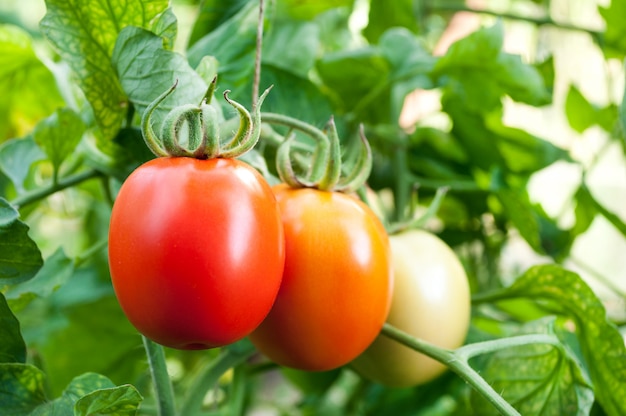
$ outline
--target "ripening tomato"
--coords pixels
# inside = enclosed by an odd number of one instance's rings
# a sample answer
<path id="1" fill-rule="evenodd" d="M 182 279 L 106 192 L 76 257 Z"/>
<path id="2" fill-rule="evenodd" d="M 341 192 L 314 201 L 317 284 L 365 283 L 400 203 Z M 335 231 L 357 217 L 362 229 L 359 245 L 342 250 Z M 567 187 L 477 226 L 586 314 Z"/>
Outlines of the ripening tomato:
<path id="1" fill-rule="evenodd" d="M 181 349 L 201 349 L 226 345 L 245 337 L 264 319 L 273 304 L 280 285 L 284 263 L 284 236 L 276 199 L 270 187 L 260 174 L 248 165 L 235 159 L 164 158 L 152 159 L 134 171 L 123 184 L 113 207 L 109 235 L 109 260 L 113 285 L 120 304 L 130 322 L 145 336 L 165 346 Z"/>
<path id="2" fill-rule="evenodd" d="M 270 359 L 281 365 L 298 369 L 318 371 L 333 369 L 348 363 L 367 348 L 382 328 L 390 306 L 393 278 L 388 237 L 381 223 L 366 205 L 355 198 L 344 194 L 313 189 L 292 189 L 283 185 L 273 187 L 280 207 L 285 235 L 286 256 L 283 280 L 275 304 L 265 320 L 249 337 L 254 345 Z"/>
<path id="3" fill-rule="evenodd" d="M 451 248 L 435 235 L 419 230 L 412 230 L 390 237 L 395 275 L 392 305 L 386 322 L 411 335 L 444 348 L 455 349 L 463 344 L 469 327 L 470 313 L 470 290 L 466 274 L 462 265 Z M 422 384 L 432 380 L 445 371 L 444 365 L 381 334 L 365 352 L 350 365 L 366 378 L 391 387 L 407 387 Z"/>

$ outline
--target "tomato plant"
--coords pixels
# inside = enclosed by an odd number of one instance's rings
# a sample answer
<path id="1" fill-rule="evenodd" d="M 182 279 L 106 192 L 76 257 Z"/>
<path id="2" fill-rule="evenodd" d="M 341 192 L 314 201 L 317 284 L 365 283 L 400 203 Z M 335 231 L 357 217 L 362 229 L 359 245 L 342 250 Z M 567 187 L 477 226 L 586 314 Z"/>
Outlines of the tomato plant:
<path id="1" fill-rule="evenodd" d="M 283 185 L 274 188 L 279 205 L 285 234 L 285 270 L 282 284 L 270 314 L 250 337 L 254 345 L 272 360 L 282 365 L 302 369 L 319 371 L 332 369 L 348 363 L 365 349 L 380 331 L 389 310 L 392 281 L 387 236 L 379 221 L 367 206 L 349 195 L 313 189 L 292 189 Z"/>
<path id="2" fill-rule="evenodd" d="M 453 251 L 441 240 L 433 234 L 420 230 L 411 230 L 390 236 L 394 273 L 394 288 L 391 307 L 387 322 L 402 331 L 443 348 L 454 349 L 463 345 L 468 331 L 470 320 L 470 289 L 465 270 Z M 429 382 L 446 370 L 446 366 L 395 341 L 382 334 L 350 365 L 365 377 L 391 387 L 408 387 Z"/>
<path id="3" fill-rule="evenodd" d="M 109 253 L 112 281 L 119 301 L 128 318 L 144 335 L 161 344 L 176 348 L 209 348 L 232 343 L 250 333 L 268 313 L 278 290 L 282 274 L 284 254 L 282 229 L 274 197 L 265 180 L 252 167 L 233 159 L 219 159 L 201 160 L 181 157 L 177 158 L 157 158 L 141 166 L 126 180 L 117 197 L 112 213 L 109 238 Z"/>
<path id="4" fill-rule="evenodd" d="M 0 414 L 27 416 L 34 414 L 240 415 L 261 413 L 386 415 L 563 414 L 626 415 L 626 324 L 623 252 L 625 243 L 624 181 L 626 114 L 624 108 L 625 0 L 510 0 L 496 9 L 494 1 L 380 0 L 107 0 L 105 7 L 97 0 L 0 0 L 0 270 Z M 406 322 L 392 310 L 385 320 L 383 306 L 392 296 L 369 292 L 392 285 L 355 276 L 384 266 L 359 267 L 383 253 L 383 230 L 354 195 L 366 196 L 368 188 L 385 197 L 383 224 L 390 230 L 423 228 L 458 253 L 471 288 L 471 314 L 452 320 L 451 309 L 429 315 L 443 334 L 459 337 L 445 348 L 423 331 L 421 312 Z M 300 358 L 338 366 L 372 340 L 372 352 L 386 338 L 403 375 L 358 373 L 349 363 L 328 372 L 291 371 L 243 335 L 268 313 L 272 291 L 279 297 L 280 231 L 283 221 L 274 191 L 288 207 L 301 198 L 310 202 L 292 217 L 307 222 L 307 233 L 328 245 L 292 238 L 291 270 L 310 278 L 285 284 L 286 302 L 296 312 L 267 320 L 267 347 Z M 433 379 L 404 379 L 406 374 L 425 377 L 426 356 L 450 370 Z M 386 354 L 372 367 L 393 369 Z M 273 86 L 261 109 L 259 90 Z M 316 283 L 313 291 L 296 291 L 304 282 Z M 301 190 L 271 189 L 281 181 Z M 342 209 L 333 216 L 319 207 Z M 197 352 L 182 348 L 218 346 Z"/>

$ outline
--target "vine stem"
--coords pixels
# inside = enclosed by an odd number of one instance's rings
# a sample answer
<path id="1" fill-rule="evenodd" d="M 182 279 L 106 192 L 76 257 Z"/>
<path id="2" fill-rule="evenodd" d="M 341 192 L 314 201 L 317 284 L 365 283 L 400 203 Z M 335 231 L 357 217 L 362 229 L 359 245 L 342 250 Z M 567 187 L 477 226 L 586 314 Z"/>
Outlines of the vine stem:
<path id="1" fill-rule="evenodd" d="M 386 323 L 382 329 L 381 333 L 394 340 L 401 343 L 442 363 L 448 367 L 474 388 L 484 397 L 502 414 L 508 416 L 520 416 L 519 412 L 501 396 L 469 365 L 468 360 L 473 356 L 502 348 L 502 344 L 496 345 L 497 341 L 489 341 L 485 343 L 470 344 L 455 351 L 441 348 L 414 337 Z M 536 335 L 509 338 L 507 346 L 520 345 L 526 345 L 537 339 Z"/>
<path id="2" fill-rule="evenodd" d="M 225 348 L 216 359 L 215 359 L 205 368 L 203 373 L 198 376 L 188 392 L 182 405 L 181 410 L 181 415 L 194 415 L 201 409 L 203 401 L 207 391 L 215 386 L 222 374 L 223 374 L 231 368 L 236 366 L 242 363 L 252 356 L 257 350 L 250 344 L 240 348 Z"/>
<path id="3" fill-rule="evenodd" d="M 259 92 L 259 88 L 261 72 L 262 44 L 264 21 L 264 0 L 259 0 L 259 13 L 257 27 L 256 42 L 255 53 L 254 74 L 252 90 L 252 107 L 256 109 Z"/>
<path id="4" fill-rule="evenodd" d="M 144 336 L 142 336 L 145 349 L 155 390 L 157 402 L 158 416 L 176 416 L 173 388 L 168 374 L 165 359 L 165 354 L 162 346 L 150 340 Z"/>
<path id="5" fill-rule="evenodd" d="M 49 186 L 38 188 L 23 194 L 10 201 L 12 205 L 17 208 L 21 208 L 45 198 L 57 192 L 76 185 L 85 181 L 103 176 L 104 174 L 96 170 L 88 170 L 59 179 L 55 182 L 53 181 Z"/>
<path id="6" fill-rule="evenodd" d="M 538 26 L 547 25 L 566 30 L 582 32 L 586 33 L 597 39 L 602 38 L 602 32 L 592 29 L 571 24 L 558 22 L 548 17 L 537 18 L 509 13 L 504 13 L 486 9 L 479 9 L 473 8 L 459 4 L 438 4 L 427 7 L 429 12 L 467 12 L 493 16 L 505 19 L 527 22 Z"/>

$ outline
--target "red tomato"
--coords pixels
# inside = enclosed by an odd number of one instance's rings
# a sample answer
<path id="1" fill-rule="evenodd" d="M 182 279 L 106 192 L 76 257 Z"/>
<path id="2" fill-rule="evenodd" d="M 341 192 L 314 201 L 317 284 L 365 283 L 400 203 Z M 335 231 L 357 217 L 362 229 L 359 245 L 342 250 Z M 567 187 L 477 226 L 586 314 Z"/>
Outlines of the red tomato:
<path id="1" fill-rule="evenodd" d="M 181 349 L 201 349 L 226 345 L 245 337 L 264 319 L 273 304 L 280 285 L 284 263 L 284 237 L 277 204 L 271 189 L 262 176 L 247 164 L 233 159 L 216 159 L 202 160 L 182 158 L 157 158 L 142 165 L 125 181 L 114 204 L 109 231 L 109 260 L 113 285 L 120 304 L 130 322 L 145 336 L 165 346 Z"/>
<path id="2" fill-rule="evenodd" d="M 376 337 L 385 321 L 391 303 L 392 278 L 389 241 L 382 224 L 364 203 L 348 195 L 311 189 L 290 189 L 282 184 L 274 188 L 280 208 L 285 234 L 286 253 L 284 278 L 275 303 L 266 320 L 249 336 L 254 345 L 269 358 L 278 364 L 298 369 L 315 371 L 328 370 L 344 365 L 363 352 Z"/>

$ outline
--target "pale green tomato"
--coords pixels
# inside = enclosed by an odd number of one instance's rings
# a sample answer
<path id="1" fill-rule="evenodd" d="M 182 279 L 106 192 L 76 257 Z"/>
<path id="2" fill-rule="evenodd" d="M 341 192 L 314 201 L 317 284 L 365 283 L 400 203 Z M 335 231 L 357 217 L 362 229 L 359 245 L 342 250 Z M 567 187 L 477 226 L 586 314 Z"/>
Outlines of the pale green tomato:
<path id="1" fill-rule="evenodd" d="M 435 235 L 419 230 L 411 230 L 390 237 L 395 279 L 391 309 L 387 319 L 388 323 L 409 334 L 443 348 L 453 349 L 463 345 L 469 327 L 470 313 L 470 290 L 466 274 L 454 251 Z M 438 362 L 415 351 L 383 335 L 379 335 L 366 351 L 351 363 L 352 367 L 364 377 L 390 387 L 407 387 L 422 384 L 432 380 L 444 372 L 447 368 Z"/>

